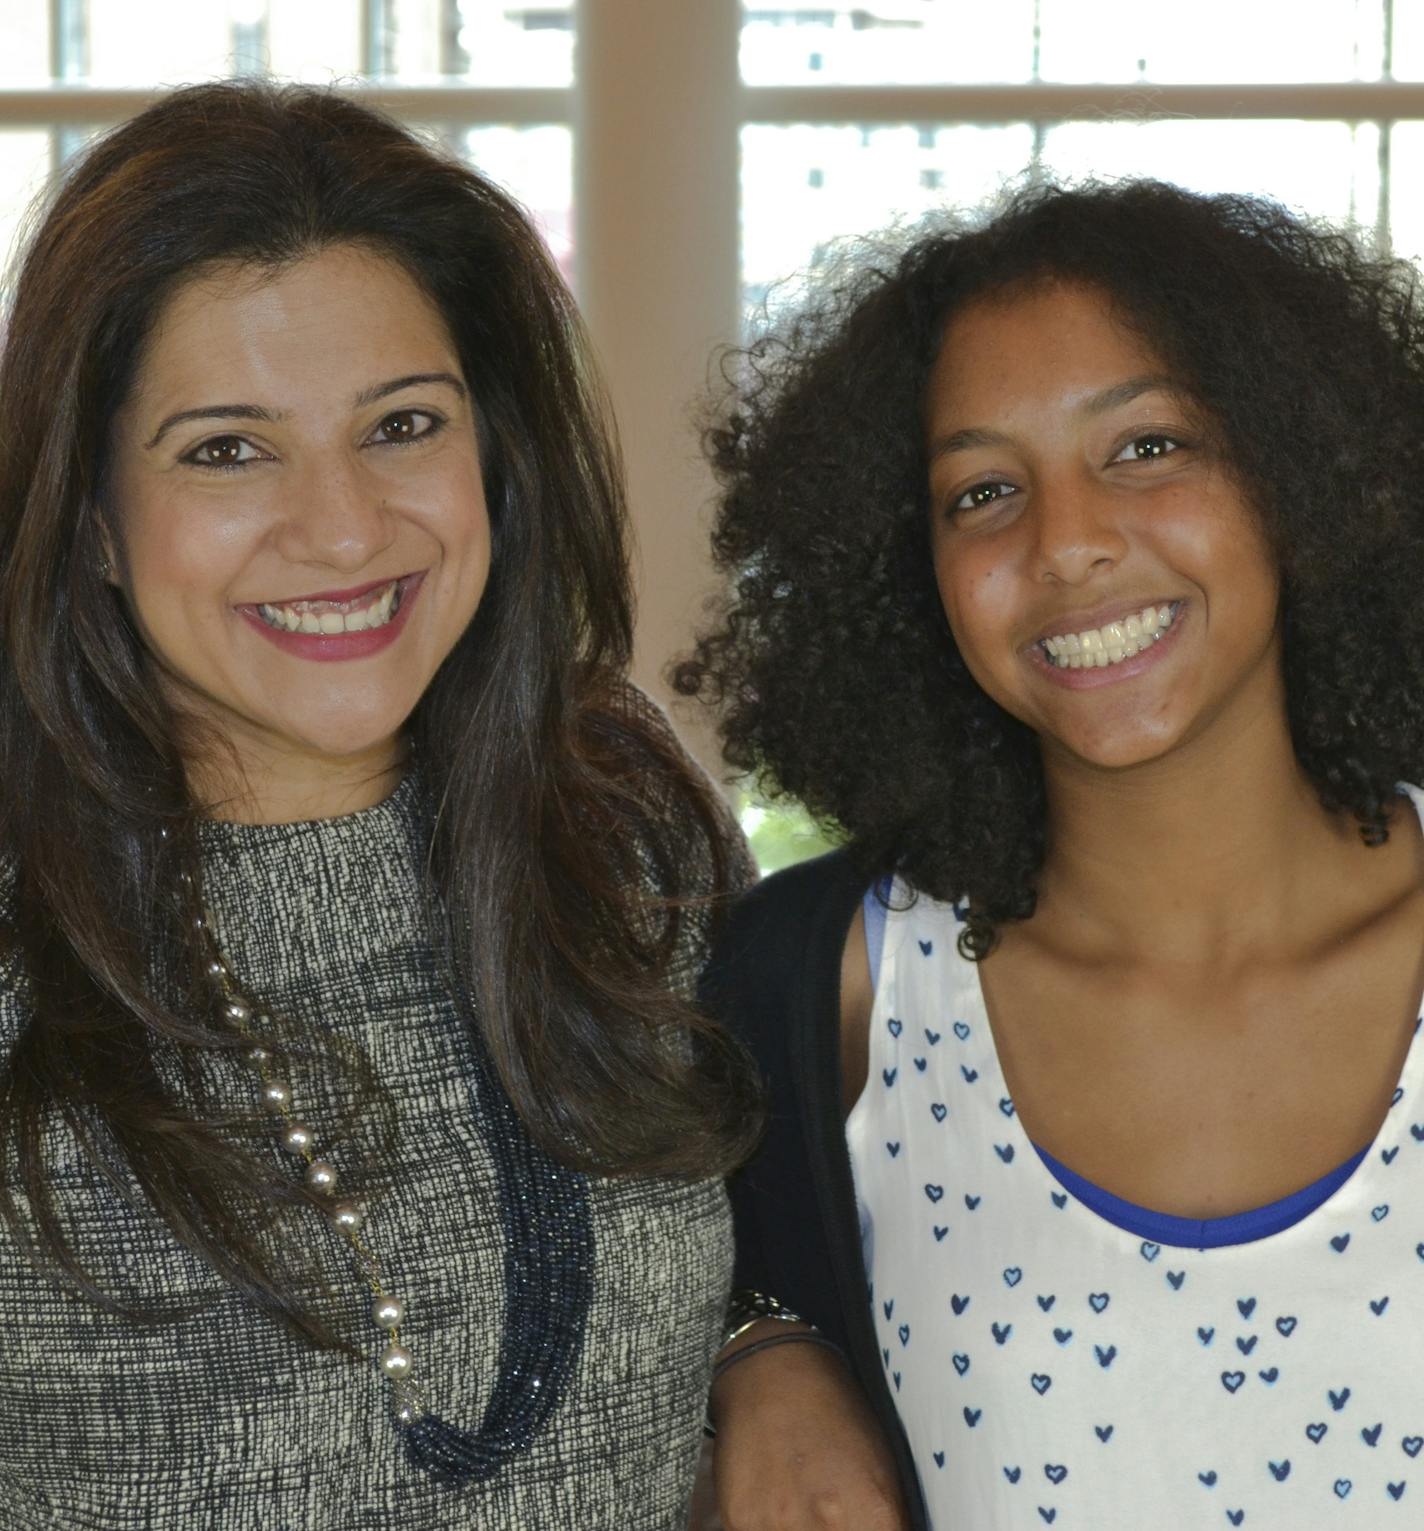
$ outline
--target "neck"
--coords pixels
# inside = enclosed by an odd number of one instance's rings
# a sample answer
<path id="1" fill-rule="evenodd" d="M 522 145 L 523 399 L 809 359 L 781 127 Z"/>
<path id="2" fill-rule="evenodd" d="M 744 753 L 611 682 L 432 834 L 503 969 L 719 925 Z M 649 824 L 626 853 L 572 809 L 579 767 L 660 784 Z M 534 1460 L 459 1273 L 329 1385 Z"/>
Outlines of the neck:
<path id="1" fill-rule="evenodd" d="M 1238 723 L 1224 746 L 1220 729 L 1183 744 L 1162 759 L 1112 772 L 1045 752 L 1049 837 L 1040 884 L 1039 912 L 1085 950 L 1103 943 L 1122 954 L 1150 953 L 1156 960 L 1227 960 L 1231 954 L 1281 939 L 1300 919 L 1303 903 L 1319 888 L 1322 871 L 1337 872 L 1363 849 L 1353 819 L 1327 811 L 1295 758 L 1282 706 Z"/>
<path id="2" fill-rule="evenodd" d="M 405 741 L 397 738 L 356 754 L 335 759 L 312 753 L 284 751 L 208 751 L 202 760 L 189 765 L 190 789 L 208 817 L 235 823 L 258 824 L 290 823 L 333 818 L 374 806 L 390 795 L 403 775 L 409 753 Z"/>

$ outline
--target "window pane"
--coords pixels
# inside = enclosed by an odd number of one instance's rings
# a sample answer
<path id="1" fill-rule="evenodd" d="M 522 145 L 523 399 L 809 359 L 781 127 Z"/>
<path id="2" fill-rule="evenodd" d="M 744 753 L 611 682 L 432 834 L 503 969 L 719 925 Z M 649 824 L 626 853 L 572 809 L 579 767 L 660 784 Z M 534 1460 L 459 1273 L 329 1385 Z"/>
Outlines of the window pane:
<path id="1" fill-rule="evenodd" d="M 1333 81 L 1379 78 L 1383 60 L 1383 0 L 1297 0 L 1290 6 L 1244 3 L 1240 0 L 1195 0 L 1192 5 L 1141 4 L 1141 0 L 1096 0 L 1088 7 L 1079 0 L 1041 0 L 1040 78 L 1052 81 L 1198 83 Z"/>
<path id="2" fill-rule="evenodd" d="M 748 125 L 741 134 L 743 300 L 754 310 L 767 296 L 774 283 L 815 263 L 828 242 L 845 235 L 868 232 L 947 204 L 976 205 L 1029 162 L 1033 134 L 1026 124 L 1003 126 L 954 125 L 898 126 Z"/>
<path id="3" fill-rule="evenodd" d="M 484 126 L 457 133 L 450 143 L 470 164 L 511 193 L 530 214 L 566 279 L 572 286 L 574 266 L 572 199 L 572 132 L 561 124 L 530 126 Z"/>
<path id="4" fill-rule="evenodd" d="M 948 83 L 1025 82 L 1032 74 L 1034 0 L 886 0 L 872 4 L 834 3 L 796 6 L 748 1 L 743 6 L 741 73 L 747 84 Z"/>
<path id="5" fill-rule="evenodd" d="M 1424 200 L 1411 190 L 1420 185 L 1420 178 L 1424 173 L 1424 122 L 1407 122 L 1394 125 L 1390 132 L 1390 178 L 1394 191 L 1390 198 L 1390 233 L 1393 252 L 1424 266 Z"/>
<path id="6" fill-rule="evenodd" d="M 270 72 L 282 78 L 319 81 L 340 80 L 360 73 L 367 57 L 371 74 L 416 82 L 448 75 L 491 86 L 565 86 L 572 82 L 574 11 L 569 0 L 341 0 L 88 0 L 88 58 L 70 71 L 106 84 L 178 83 L 239 73 Z M 47 69 L 47 29 L 45 0 L 0 0 L 0 6 L 19 3 L 35 13 L 38 43 L 19 39 L 38 64 L 2 66 Z M 370 24 L 370 38 L 362 38 L 362 24 Z"/>
<path id="7" fill-rule="evenodd" d="M 803 6 L 744 0 L 741 71 L 747 84 L 940 83 L 1003 83 L 1040 79 L 1072 83 L 1209 82 L 1378 79 L 1383 66 L 1384 0 L 1298 0 L 1290 6 L 1227 0 L 1197 0 L 1192 6 L 1145 3 L 1138 0 L 920 0 L 823 0 Z M 1396 4 L 1396 11 L 1419 12 L 1418 5 Z"/>
<path id="8" fill-rule="evenodd" d="M 50 134 L 42 130 L 0 130 L 0 293 L 8 292 L 12 274 L 17 238 L 22 232 L 25 216 L 47 182 L 51 167 Z"/>
<path id="9" fill-rule="evenodd" d="M 49 77 L 49 55 L 48 12 L 45 0 L 2 0 L 3 25 L 0 29 L 4 46 L 0 53 L 0 84 L 16 86 L 32 86 L 42 82 Z"/>
<path id="10" fill-rule="evenodd" d="M 1151 176 L 1201 191 L 1235 191 L 1264 194 L 1293 208 L 1340 223 L 1354 222 L 1374 232 L 1379 204 L 1379 126 L 1372 123 L 1277 121 L 1213 121 L 1168 119 L 1142 123 L 1066 123 L 1047 129 L 1042 156 L 1045 168 L 1062 178 Z"/>

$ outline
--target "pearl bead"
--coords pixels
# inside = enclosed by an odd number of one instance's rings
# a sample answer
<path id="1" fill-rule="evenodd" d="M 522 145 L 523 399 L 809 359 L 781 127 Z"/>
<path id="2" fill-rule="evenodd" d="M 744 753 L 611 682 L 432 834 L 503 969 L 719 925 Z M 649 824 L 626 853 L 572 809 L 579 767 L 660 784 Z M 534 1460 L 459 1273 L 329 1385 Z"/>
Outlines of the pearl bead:
<path id="1" fill-rule="evenodd" d="M 291 1104 L 291 1092 L 289 1086 L 283 1081 L 269 1078 L 264 1085 L 262 1095 L 263 1103 L 270 1111 L 281 1111 Z"/>
<path id="2" fill-rule="evenodd" d="M 396 1329 L 403 1320 L 406 1305 L 402 1299 L 387 1294 L 374 1298 L 371 1309 L 372 1317 L 377 1326 L 386 1329 Z"/>
<path id="3" fill-rule="evenodd" d="M 343 1201 L 335 1204 L 331 1213 L 333 1221 L 340 1230 L 353 1234 L 360 1229 L 365 1219 L 363 1210 L 355 1202 Z"/>
<path id="4" fill-rule="evenodd" d="M 323 1194 L 329 1194 L 336 1187 L 337 1175 L 333 1166 L 321 1160 L 316 1160 L 308 1165 L 305 1175 L 306 1184 L 313 1190 Z"/>
<path id="5" fill-rule="evenodd" d="M 251 1009 L 246 1003 L 240 1000 L 229 1000 L 224 1008 L 224 1013 L 227 1019 L 239 1025 L 247 1023 L 251 1018 Z"/>
<path id="6" fill-rule="evenodd" d="M 408 1375 L 413 1364 L 413 1356 L 408 1349 L 392 1342 L 382 1353 L 380 1360 L 381 1367 L 389 1377 L 400 1378 Z"/>
<path id="7" fill-rule="evenodd" d="M 224 963 L 217 959 L 212 959 L 206 965 L 206 972 L 208 977 L 214 980 L 219 980 L 226 974 L 227 970 Z"/>
<path id="8" fill-rule="evenodd" d="M 286 1128 L 282 1137 L 283 1146 L 293 1153 L 302 1154 L 311 1148 L 313 1141 L 313 1134 L 311 1128 L 297 1121 Z"/>
<path id="9" fill-rule="evenodd" d="M 246 1049 L 245 1056 L 248 1062 L 254 1065 L 261 1065 L 271 1061 L 271 1055 L 268 1049 L 261 1046 L 254 1046 Z"/>

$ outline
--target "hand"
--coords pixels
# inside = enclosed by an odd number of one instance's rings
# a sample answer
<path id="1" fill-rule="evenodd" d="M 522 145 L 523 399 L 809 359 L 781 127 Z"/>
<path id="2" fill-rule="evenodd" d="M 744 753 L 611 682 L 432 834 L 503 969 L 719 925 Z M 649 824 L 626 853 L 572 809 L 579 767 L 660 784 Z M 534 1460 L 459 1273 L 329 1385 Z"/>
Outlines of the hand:
<path id="1" fill-rule="evenodd" d="M 724 1531 L 905 1531 L 909 1524 L 892 1460 L 882 1432 L 840 1355 L 824 1346 L 786 1342 L 748 1357 L 727 1370 L 715 1384 L 710 1405 L 716 1426 L 714 1473 Z M 746 1333 L 743 1344 L 785 1329 L 782 1323 L 767 1322 Z"/>

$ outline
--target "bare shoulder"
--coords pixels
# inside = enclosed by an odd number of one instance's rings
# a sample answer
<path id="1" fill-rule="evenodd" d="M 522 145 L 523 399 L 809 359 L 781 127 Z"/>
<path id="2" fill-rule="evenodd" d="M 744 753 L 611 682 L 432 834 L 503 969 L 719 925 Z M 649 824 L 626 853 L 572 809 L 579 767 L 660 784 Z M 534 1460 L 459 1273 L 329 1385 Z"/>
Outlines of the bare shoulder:
<path id="1" fill-rule="evenodd" d="M 869 1026 L 874 1000 L 863 906 L 858 906 L 850 925 L 842 955 L 840 981 L 840 1033 L 843 1110 L 847 1116 L 863 1090 L 868 1072 Z"/>

